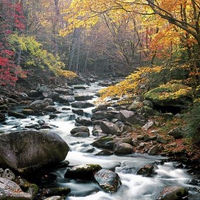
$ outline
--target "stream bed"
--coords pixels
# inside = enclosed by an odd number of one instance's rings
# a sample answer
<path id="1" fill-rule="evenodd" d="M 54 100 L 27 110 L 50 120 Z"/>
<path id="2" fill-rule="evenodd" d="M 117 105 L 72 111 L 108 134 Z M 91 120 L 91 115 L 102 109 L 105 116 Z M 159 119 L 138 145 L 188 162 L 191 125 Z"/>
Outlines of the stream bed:
<path id="1" fill-rule="evenodd" d="M 58 134 L 66 141 L 70 148 L 70 150 L 66 158 L 70 166 L 82 164 L 98 164 L 102 166 L 102 168 L 114 170 L 120 177 L 122 184 L 118 191 L 116 193 L 112 194 L 105 193 L 97 184 L 90 181 L 75 180 L 64 178 L 66 168 L 60 168 L 51 172 L 57 176 L 56 182 L 51 183 L 51 186 L 57 186 L 68 187 L 72 190 L 66 199 L 69 200 L 155 200 L 165 186 L 181 186 L 192 189 L 189 190 L 188 200 L 200 200 L 200 193 L 196 190 L 200 188 L 198 184 L 194 186 L 189 184 L 190 180 L 197 179 L 197 175 L 190 175 L 185 168 L 176 168 L 178 163 L 174 162 L 168 162 L 166 157 L 158 156 L 151 156 L 144 154 L 133 153 L 126 156 L 108 155 L 110 156 L 95 156 L 101 150 L 92 146 L 91 144 L 96 138 L 90 133 L 90 137 L 84 138 L 76 137 L 72 137 L 70 133 L 71 129 L 75 127 L 75 120 L 78 116 L 72 112 L 72 109 L 70 105 L 63 105 L 57 102 L 55 106 L 60 112 L 56 118 L 50 120 L 49 115 L 39 116 L 29 116 L 25 119 L 18 119 L 14 117 L 7 117 L 6 124 L 0 124 L 0 132 L 8 132 L 18 130 L 22 130 L 28 124 L 37 122 L 39 120 L 44 120 L 46 123 L 51 124 L 52 130 Z M 74 90 L 74 94 L 85 94 L 92 95 L 95 97 L 89 102 L 93 102 L 98 98 L 95 94 L 101 87 L 97 83 L 93 83 L 89 86 L 85 85 L 86 89 L 78 89 Z M 137 170 L 147 164 L 155 164 L 156 168 L 155 173 L 150 177 L 145 177 L 140 175 L 136 175 Z M 84 118 L 90 118 L 93 107 L 83 109 L 85 114 Z M 22 108 L 18 107 L 16 109 L 20 110 Z M 91 131 L 93 127 L 89 127 Z"/>

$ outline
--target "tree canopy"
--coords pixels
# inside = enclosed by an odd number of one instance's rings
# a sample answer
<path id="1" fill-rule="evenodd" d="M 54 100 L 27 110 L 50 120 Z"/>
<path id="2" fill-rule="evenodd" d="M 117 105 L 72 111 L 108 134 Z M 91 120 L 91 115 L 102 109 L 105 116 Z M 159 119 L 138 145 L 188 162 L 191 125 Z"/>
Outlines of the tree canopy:
<path id="1" fill-rule="evenodd" d="M 69 1 L 61 0 L 41 0 L 37 1 L 13 0 L 2 0 L 0 4 L 0 26 L 1 30 L 0 43 L 0 76 L 1 84 L 14 84 L 19 76 L 26 78 L 23 74 L 28 74 L 27 70 L 38 69 L 42 70 L 46 68 L 55 76 L 62 73 L 66 74 L 63 70 L 70 70 L 79 73 L 86 73 L 91 70 L 95 75 L 112 74 L 118 76 L 124 76 L 128 75 L 141 67 L 147 67 L 154 68 L 158 66 L 162 68 L 162 79 L 169 81 L 175 78 L 180 80 L 186 84 L 190 84 L 195 88 L 199 85 L 200 49 L 200 2 L 197 0 L 178 0 L 174 2 L 166 0 L 112 0 L 108 1 L 104 0 L 73 0 Z M 178 78 L 177 73 L 181 69 L 181 74 Z"/>

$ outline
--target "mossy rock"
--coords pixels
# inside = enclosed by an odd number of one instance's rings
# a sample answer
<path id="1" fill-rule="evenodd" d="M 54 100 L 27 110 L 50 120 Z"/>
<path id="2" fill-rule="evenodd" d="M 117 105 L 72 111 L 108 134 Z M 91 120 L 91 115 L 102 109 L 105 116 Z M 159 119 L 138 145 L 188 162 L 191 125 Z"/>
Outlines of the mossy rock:
<path id="1" fill-rule="evenodd" d="M 192 99 L 192 88 L 182 84 L 173 83 L 175 84 L 166 83 L 168 84 L 162 85 L 160 86 L 151 90 L 144 94 L 144 98 L 153 102 L 154 104 L 162 106 L 169 106 L 182 105 L 186 103 L 186 102 L 190 102 Z"/>

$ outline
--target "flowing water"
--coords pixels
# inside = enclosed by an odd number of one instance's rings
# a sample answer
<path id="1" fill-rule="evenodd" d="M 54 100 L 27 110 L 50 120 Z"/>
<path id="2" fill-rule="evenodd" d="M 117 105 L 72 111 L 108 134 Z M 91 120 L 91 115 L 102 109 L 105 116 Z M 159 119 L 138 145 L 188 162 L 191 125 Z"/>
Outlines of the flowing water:
<path id="1" fill-rule="evenodd" d="M 75 127 L 75 122 L 76 114 L 72 113 L 71 108 L 72 107 L 59 104 L 56 104 L 57 109 L 61 111 L 57 118 L 53 119 L 49 119 L 49 116 L 30 116 L 25 119 L 17 119 L 14 117 L 8 117 L 5 124 L 0 124 L 0 132 L 7 132 L 17 130 L 23 130 L 25 125 L 36 124 L 38 120 L 43 120 L 48 123 L 53 127 L 52 131 L 56 131 L 68 144 L 70 147 L 70 151 L 65 159 L 69 161 L 70 166 L 86 163 L 84 164 L 98 164 L 105 168 L 115 170 L 120 177 L 122 184 L 117 193 L 111 194 L 103 192 L 98 185 L 90 181 L 70 180 L 64 177 L 66 169 L 62 168 L 53 172 L 57 177 L 56 183 L 52 183 L 52 185 L 65 186 L 70 188 L 71 192 L 66 199 L 69 200 L 155 200 L 161 191 L 166 186 L 183 186 L 188 188 L 196 187 L 194 188 L 199 188 L 199 186 L 194 186 L 187 184 L 190 180 L 197 177 L 187 173 L 187 169 L 180 169 L 173 167 L 178 163 L 172 162 L 165 162 L 162 164 L 161 160 L 166 160 L 166 158 L 159 156 L 152 156 L 135 153 L 127 156 L 118 156 L 114 155 L 106 156 L 96 156 L 95 154 L 100 150 L 90 145 L 95 138 L 92 134 L 87 138 L 81 138 L 71 137 L 70 130 Z M 136 171 L 141 167 L 142 167 L 146 164 L 156 164 L 155 174 L 151 177 L 145 177 L 140 175 L 136 175 Z M 74 90 L 74 93 L 94 95 L 94 98 L 91 102 L 95 101 L 97 98 L 95 94 L 100 88 L 97 83 L 94 83 L 90 86 L 85 86 L 88 88 Z M 190 190 L 188 198 L 190 200 L 200 200 L 200 194 L 195 190 Z M 82 110 L 86 113 L 86 117 L 90 117 L 92 108 L 88 108 Z M 21 110 L 19 106 L 17 110 Z M 89 130 L 93 130 L 91 126 Z"/>

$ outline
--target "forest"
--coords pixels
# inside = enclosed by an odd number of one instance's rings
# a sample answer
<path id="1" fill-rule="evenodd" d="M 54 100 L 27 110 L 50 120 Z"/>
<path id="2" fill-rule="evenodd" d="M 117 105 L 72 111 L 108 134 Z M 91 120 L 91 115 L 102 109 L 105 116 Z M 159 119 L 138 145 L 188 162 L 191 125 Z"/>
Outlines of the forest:
<path id="1" fill-rule="evenodd" d="M 200 178 L 199 174 L 200 164 L 200 13 L 200 0 L 0 0 L 0 190 L 0 199 L 15 199 L 40 200 L 49 199 L 72 200 L 107 199 L 111 200 L 132 199 L 155 200 L 200 199 Z"/>
<path id="2" fill-rule="evenodd" d="M 126 95 L 130 98 L 137 94 L 143 95 L 150 99 L 156 94 L 150 91 L 157 89 L 160 100 L 176 100 L 182 98 L 185 106 L 189 106 L 193 112 L 199 109 L 200 81 L 200 4 L 199 0 L 178 0 L 174 1 L 164 0 L 54 0 L 38 0 L 34 1 L 16 0 L 1 0 L 0 5 L 0 83 L 1 87 L 15 88 L 23 82 L 27 87 L 33 79 L 37 83 L 54 83 L 64 78 L 72 78 L 89 73 L 98 77 L 124 77 L 123 81 L 118 84 L 111 86 L 100 92 L 102 99 L 116 96 L 121 97 Z M 198 134 L 200 126 L 198 121 L 199 116 L 194 112 L 191 123 L 195 137 L 199 138 Z"/>

